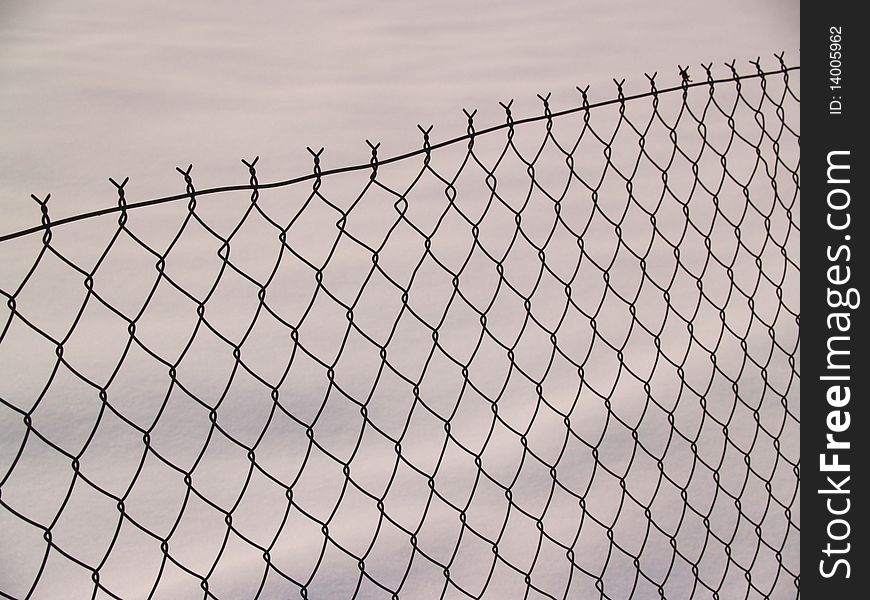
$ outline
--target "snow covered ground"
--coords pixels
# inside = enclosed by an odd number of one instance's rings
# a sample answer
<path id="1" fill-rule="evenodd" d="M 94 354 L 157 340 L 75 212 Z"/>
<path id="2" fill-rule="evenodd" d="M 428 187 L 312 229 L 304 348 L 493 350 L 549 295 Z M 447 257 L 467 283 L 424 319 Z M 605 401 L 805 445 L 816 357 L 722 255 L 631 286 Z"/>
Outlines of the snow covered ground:
<path id="1" fill-rule="evenodd" d="M 329 537 L 356 556 L 365 554 L 365 573 L 402 597 L 523 597 L 529 586 L 511 566 L 531 574 L 532 597 L 599 598 L 594 578 L 574 568 L 558 544 L 573 545 L 576 566 L 598 575 L 608 598 L 659 597 L 656 585 L 636 577 L 630 554 L 670 598 L 747 596 L 747 580 L 707 529 L 729 541 L 736 565 L 752 565 L 752 584 L 772 597 L 794 597 L 794 586 L 739 513 L 762 523 L 762 538 L 771 545 L 786 539 L 780 562 L 798 572 L 797 532 L 771 496 L 791 506 L 791 523 L 799 523 L 795 475 L 783 458 L 798 460 L 798 383 L 788 357 L 796 346 L 799 273 L 767 239 L 783 244 L 798 262 L 798 232 L 792 175 L 779 165 L 777 200 L 753 147 L 738 140 L 728 152 L 728 167 L 771 221 L 746 206 L 740 184 L 725 180 L 717 217 L 709 194 L 696 190 L 691 163 L 678 157 L 667 172 L 677 199 L 693 194 L 691 221 L 710 230 L 710 252 L 734 267 L 707 266 L 704 237 L 690 230 L 680 242 L 682 264 L 670 288 L 670 306 L 689 315 L 700 305 L 691 336 L 672 314 L 661 336 L 662 353 L 683 365 L 685 381 L 704 392 L 706 408 L 683 388 L 675 366 L 655 366 L 654 338 L 637 328 L 616 292 L 632 295 L 644 279 L 631 251 L 644 253 L 649 277 L 664 286 L 677 264 L 667 240 L 679 240 L 686 219 L 668 195 L 656 212 L 658 237 L 642 209 L 655 207 L 662 192 L 661 173 L 645 159 L 633 177 L 633 201 L 612 171 L 600 187 L 601 208 L 575 179 L 563 197 L 562 223 L 546 245 L 546 264 L 555 271 L 540 277 L 542 244 L 556 220 L 546 192 L 559 195 L 570 171 L 551 140 L 535 164 L 535 179 L 520 238 L 504 261 L 504 279 L 523 292 L 534 290 L 531 312 L 546 328 L 556 327 L 568 302 L 558 278 L 570 279 L 580 256 L 574 233 L 583 232 L 585 258 L 572 282 L 574 301 L 554 346 L 541 326 L 521 330 L 526 311 L 520 296 L 500 285 L 493 261 L 474 250 L 472 228 L 450 209 L 432 239 L 432 256 L 455 271 L 470 303 L 455 302 L 448 272 L 429 257 L 411 282 L 425 243 L 403 220 L 379 253 L 378 266 L 408 289 L 408 303 L 420 320 L 404 312 L 400 291 L 373 269 L 371 252 L 336 229 L 338 214 L 316 195 L 287 235 L 291 256 L 264 215 L 285 226 L 310 199 L 313 182 L 262 191 L 256 209 L 231 240 L 231 264 L 261 284 L 272 276 L 265 296 L 274 316 L 259 310 L 257 286 L 223 264 L 219 242 L 202 224 L 227 237 L 250 207 L 250 191 L 212 195 L 198 199 L 196 214 L 168 256 L 164 272 L 196 299 L 205 299 L 208 324 L 241 349 L 241 368 L 229 344 L 200 324 L 195 301 L 174 289 L 154 268 L 156 257 L 123 232 L 93 276 L 93 290 L 129 319 L 148 301 L 131 339 L 124 319 L 88 296 L 83 277 L 49 253 L 15 296 L 16 313 L 63 344 L 63 358 L 97 388 L 58 363 L 55 345 L 15 315 L 0 340 L 0 500 L 39 527 L 0 506 L 0 592 L 16 597 L 91 597 L 92 572 L 48 547 L 41 526 L 51 528 L 52 543 L 99 573 L 99 583 L 120 597 L 201 598 L 207 573 L 210 592 L 219 598 L 253 597 L 267 569 L 261 550 L 228 532 L 223 512 L 232 510 L 234 528 L 262 547 L 270 546 L 270 563 L 298 581 L 308 582 L 308 598 L 350 598 L 361 574 L 357 562 L 325 539 L 317 520 L 329 522 Z M 507 100 L 516 118 L 542 114 L 541 99 L 549 91 L 553 111 L 580 104 L 576 86 L 590 84 L 590 101 L 610 100 L 623 76 L 626 95 L 648 90 L 645 74 L 657 71 L 659 88 L 679 84 L 678 64 L 702 81 L 701 63 L 736 60 L 741 73 L 778 68 L 772 52 L 798 65 L 798 4 L 781 2 L 226 3 L 7 2 L 0 7 L 0 235 L 39 223 L 39 208 L 29 196 L 50 194 L 53 220 L 116 203 L 116 189 L 105 179 L 129 177 L 128 202 L 185 191 L 176 167 L 192 164 L 196 188 L 246 183 L 250 174 L 240 160 L 259 156 L 257 175 L 263 183 L 306 174 L 313 168 L 307 149 L 324 147 L 324 169 L 369 161 L 366 139 L 386 158 L 421 147 L 418 124 L 433 125 L 432 143 L 465 133 L 463 108 L 477 109 L 477 129 L 502 123 Z M 505 252 L 517 228 L 509 208 L 523 205 L 530 187 L 526 167 L 511 150 L 497 170 L 499 200 L 480 225 L 480 242 L 493 255 Z M 117 214 L 56 228 L 51 245 L 84 270 L 92 270 L 117 230 Z M 346 232 L 376 248 L 400 216 L 387 189 L 371 189 L 347 217 Z M 169 245 L 187 216 L 187 200 L 131 211 L 127 229 L 160 253 Z M 9 296 L 17 290 L 44 246 L 40 234 L 0 243 L 0 289 Z M 408 221 L 434 231 L 446 204 L 445 185 L 429 172 L 407 194 Z M 482 215 L 490 196 L 485 171 L 471 163 L 456 180 L 456 206 L 467 215 Z M 771 141 L 761 136 L 779 123 L 774 105 L 764 105 L 764 127 L 744 104 L 734 113 L 738 130 L 751 140 L 761 139 L 765 165 L 778 166 Z M 318 189 L 319 195 L 347 211 L 370 179 L 368 171 L 329 176 Z M 377 181 L 403 191 L 423 169 L 423 156 L 380 167 Z M 637 321 L 654 328 L 662 322 L 667 301 L 647 281 L 637 302 Z M 589 182 L 607 163 L 601 145 L 586 133 L 573 166 Z M 523 157 L 530 158 L 546 139 L 545 120 L 517 128 L 514 143 Z M 431 166 L 442 176 L 455 175 L 466 155 L 465 143 L 434 151 Z M 638 155 L 637 137 L 624 127 L 613 144 L 613 165 L 628 169 Z M 704 118 L 708 143 L 723 149 L 732 138 L 728 119 L 712 110 Z M 505 146 L 505 131 L 476 140 L 475 155 L 490 169 Z M 124 514 L 158 536 L 169 536 L 168 553 L 197 577 L 166 561 L 159 542 L 120 517 L 116 501 L 95 488 L 124 497 Z M 180 470 L 192 470 L 192 487 L 221 510 L 188 493 L 182 474 L 147 452 L 141 433 L 103 405 L 150 433 L 149 446 Z M 666 159 L 674 151 L 668 130 L 657 123 L 648 134 L 646 152 Z M 705 293 L 723 303 L 728 294 L 727 324 L 742 334 L 721 336 L 721 320 L 688 273 L 702 273 Z M 675 482 L 688 482 L 688 514 L 678 487 L 660 481 L 656 460 L 636 448 L 630 427 L 653 455 L 664 452 L 663 469 Z M 582 113 L 556 119 L 553 135 L 573 143 L 583 128 Z M 298 597 L 299 589 L 271 571 L 262 598 Z M 69 460 L 28 432 L 20 412 L 32 410 L 32 427 L 81 462 L 77 478 Z M 678 145 L 687 152 L 702 148 L 696 122 L 681 121 Z M 593 110 L 591 125 L 608 133 L 619 119 L 617 105 Z M 705 153 L 698 179 L 713 186 L 723 174 L 717 156 Z M 721 462 L 719 494 L 710 470 L 696 465 L 690 442 L 669 435 L 697 436 L 696 453 L 711 465 Z M 302 259 L 320 265 L 336 245 L 322 283 L 336 299 L 328 299 Z M 793 169 L 798 163 L 798 146 L 784 131 L 780 158 Z M 627 114 L 635 124 L 652 117 L 650 100 L 629 103 Z M 255 447 L 257 470 L 241 446 L 213 430 L 208 409 L 233 440 Z M 661 98 L 661 114 L 672 117 L 680 109 L 680 93 Z M 357 595 L 366 599 L 391 595 L 364 580 Z M 709 97 L 704 86 L 690 92 L 690 106 L 700 111 Z M 732 83 L 716 89 L 723 106 L 736 99 Z M 722 216 L 741 222 L 742 251 Z M 799 104 L 787 102 L 786 123 L 798 127 Z M 379 343 L 388 342 L 389 369 L 364 333 Z M 625 487 L 641 504 L 624 497 L 618 479 L 598 467 L 625 474 Z M 697 342 L 716 347 L 718 375 Z M 279 318 L 296 325 L 311 303 L 296 341 Z M 490 482 L 459 443 L 479 453 Z M 610 268 L 610 291 L 592 260 Z M 488 309 L 486 336 L 473 307 Z M 756 79 L 744 84 L 749 100 L 758 100 Z M 384 511 L 394 523 L 382 521 L 374 496 L 383 496 Z M 728 423 L 730 446 L 711 416 Z M 531 458 L 510 428 L 525 432 Z M 782 93 L 782 77 L 770 80 L 770 94 Z M 355 305 L 351 330 L 341 303 Z M 441 352 L 426 325 L 438 323 Z M 747 248 L 761 253 L 764 279 Z M 753 292 L 754 308 L 731 285 Z M 179 361 L 174 385 L 165 364 Z M 623 246 L 608 219 L 621 222 Z M 666 532 L 676 532 L 676 561 Z M 292 483 L 294 509 L 282 486 Z M 350 461 L 350 487 L 340 461 Z"/>

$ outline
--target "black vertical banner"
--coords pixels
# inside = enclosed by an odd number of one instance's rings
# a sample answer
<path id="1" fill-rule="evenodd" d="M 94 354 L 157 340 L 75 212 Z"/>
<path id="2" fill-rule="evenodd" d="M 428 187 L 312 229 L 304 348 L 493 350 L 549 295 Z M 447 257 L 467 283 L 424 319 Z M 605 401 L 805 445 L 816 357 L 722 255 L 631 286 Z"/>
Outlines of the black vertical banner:
<path id="1" fill-rule="evenodd" d="M 801 365 L 801 598 L 867 598 L 870 591 L 866 546 L 870 541 L 866 526 L 868 476 L 866 466 L 870 425 L 866 408 L 868 365 L 863 346 L 867 343 L 867 250 L 870 221 L 866 207 L 867 154 L 864 147 L 866 102 L 863 96 L 865 87 L 868 26 L 859 13 L 860 3 L 802 3 L 801 32 L 802 229 L 801 236 Z"/>

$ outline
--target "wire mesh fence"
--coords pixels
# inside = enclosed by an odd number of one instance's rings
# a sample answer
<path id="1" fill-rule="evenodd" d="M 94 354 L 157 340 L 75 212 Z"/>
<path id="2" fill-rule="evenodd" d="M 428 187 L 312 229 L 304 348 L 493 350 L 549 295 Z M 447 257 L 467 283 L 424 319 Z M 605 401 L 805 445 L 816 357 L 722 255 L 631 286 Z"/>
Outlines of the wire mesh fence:
<path id="1" fill-rule="evenodd" d="M 680 69 L 676 86 L 660 89 L 648 74 L 648 90 L 630 96 L 616 80 L 616 97 L 596 103 L 579 87 L 580 106 L 558 111 L 541 95 L 542 114 L 518 119 L 504 102 L 505 122 L 480 130 L 470 110 L 466 135 L 436 144 L 423 126 L 420 150 L 384 159 L 371 141 L 369 163 L 325 170 L 323 151 L 312 151 L 314 171 L 293 180 L 262 184 L 256 159 L 244 161 L 248 184 L 198 190 L 192 167 L 179 168 L 184 194 L 140 202 L 128 201 L 128 180 L 112 180 L 118 203 L 108 209 L 52 221 L 47 197 L 36 197 L 42 224 L 2 236 L 0 291 L 6 300 L 0 343 L 0 524 L 0 593 L 3 597 L 224 598 L 779 598 L 799 596 L 799 205 L 798 69 L 778 57 L 776 67 L 740 74 L 732 62 L 718 79 L 711 65 Z"/>

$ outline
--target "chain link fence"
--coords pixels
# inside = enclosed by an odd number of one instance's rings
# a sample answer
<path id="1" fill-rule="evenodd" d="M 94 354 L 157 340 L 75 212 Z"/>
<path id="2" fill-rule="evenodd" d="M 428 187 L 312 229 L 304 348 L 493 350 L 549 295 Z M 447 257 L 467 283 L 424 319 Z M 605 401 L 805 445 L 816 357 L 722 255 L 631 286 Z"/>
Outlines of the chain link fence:
<path id="1" fill-rule="evenodd" d="M 615 98 L 593 103 L 588 88 L 577 88 L 581 105 L 559 111 L 542 95 L 543 113 L 519 119 L 505 102 L 503 123 L 482 129 L 468 110 L 466 135 L 437 144 L 424 126 L 420 150 L 385 159 L 371 141 L 369 163 L 327 170 L 323 151 L 312 151 L 313 173 L 288 181 L 261 183 L 258 159 L 244 161 L 248 184 L 199 190 L 191 167 L 179 168 L 184 194 L 139 202 L 128 200 L 128 180 L 114 180 L 116 206 L 52 221 L 49 198 L 35 196 L 42 224 L 2 236 L 0 382 L 0 596 L 11 598 L 782 598 L 799 596 L 799 97 L 799 70 L 778 57 L 775 66 L 680 68 L 676 86 L 658 89 L 661 77 L 647 74 L 648 88 L 632 95 L 616 80 Z"/>

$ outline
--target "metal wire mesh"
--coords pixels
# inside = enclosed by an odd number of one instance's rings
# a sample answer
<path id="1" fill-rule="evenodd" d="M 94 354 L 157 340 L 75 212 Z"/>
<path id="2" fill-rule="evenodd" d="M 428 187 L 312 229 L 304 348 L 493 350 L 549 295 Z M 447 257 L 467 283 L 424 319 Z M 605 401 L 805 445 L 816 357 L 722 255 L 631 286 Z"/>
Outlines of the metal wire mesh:
<path id="1" fill-rule="evenodd" d="M 797 67 L 779 67 L 739 75 L 733 62 L 721 80 L 706 65 L 698 82 L 682 67 L 678 86 L 660 90 L 648 75 L 650 90 L 629 97 L 617 83 L 617 98 L 593 104 L 580 88 L 581 106 L 555 112 L 544 95 L 542 115 L 518 120 L 504 102 L 505 123 L 478 131 L 470 111 L 466 135 L 436 145 L 422 126 L 422 149 L 384 160 L 373 142 L 368 164 L 326 171 L 316 151 L 311 175 L 266 185 L 258 179 L 258 159 L 245 161 L 249 184 L 197 191 L 191 167 L 179 170 L 187 189 L 179 196 L 128 203 L 126 181 L 116 182 L 117 207 L 52 222 L 48 197 L 37 198 L 42 224 L 3 237 L 2 424 L 0 499 L 3 538 L 2 597 L 407 598 L 717 598 L 798 596 L 798 364 L 799 192 Z"/>

